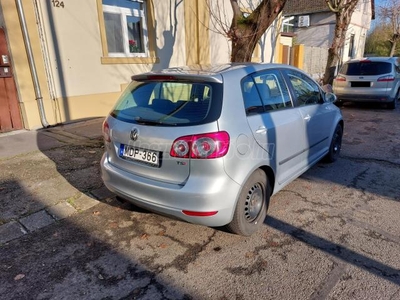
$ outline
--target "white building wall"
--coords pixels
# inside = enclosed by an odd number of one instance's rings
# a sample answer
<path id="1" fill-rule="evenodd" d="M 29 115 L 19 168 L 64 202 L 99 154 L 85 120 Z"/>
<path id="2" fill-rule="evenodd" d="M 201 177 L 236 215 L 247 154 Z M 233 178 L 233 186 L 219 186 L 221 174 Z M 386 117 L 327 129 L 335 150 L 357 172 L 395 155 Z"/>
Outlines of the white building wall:
<path id="1" fill-rule="evenodd" d="M 348 31 L 346 36 L 346 40 L 343 53 L 343 62 L 353 58 L 362 58 L 364 55 L 365 44 L 367 32 L 370 29 L 372 13 L 371 0 L 359 0 L 357 7 L 352 16 L 351 24 L 349 26 Z M 354 44 L 353 55 L 349 57 L 349 53 L 350 39 L 351 35 L 354 35 L 355 39 Z"/>
<path id="2" fill-rule="evenodd" d="M 275 61 L 276 54 L 275 52 L 278 40 L 279 40 L 280 28 L 279 23 L 280 25 L 280 20 L 275 20 L 272 24 L 267 30 L 260 42 L 261 54 L 260 58 L 260 62 L 267 63 L 274 63 Z"/>
<path id="3" fill-rule="evenodd" d="M 335 22 L 336 22 L 335 17 L 332 13 L 326 12 L 328 13 L 322 13 L 314 14 L 310 15 L 310 26 L 304 27 L 296 28 L 296 44 L 304 44 L 308 46 L 313 47 L 329 48 L 330 45 L 333 38 Z"/>
<path id="4" fill-rule="evenodd" d="M 40 1 L 40 16 L 43 24 L 45 41 L 47 45 L 51 71 L 53 75 L 56 97 L 66 97 L 115 92 L 121 91 L 121 84 L 128 83 L 132 75 L 163 67 L 184 65 L 186 60 L 185 51 L 185 40 L 184 11 L 182 2 L 171 10 L 169 1 L 157 1 L 154 10 L 156 25 L 156 34 L 157 54 L 160 60 L 159 64 L 101 64 L 101 57 L 103 57 L 97 5 L 96 1 L 69 0 L 64 2 L 64 8 L 57 8 L 52 6 L 51 1 Z"/>
<path id="5" fill-rule="evenodd" d="M 185 65 L 186 60 L 185 39 L 185 31 L 184 6 L 183 1 L 156 1 L 154 7 L 156 30 L 156 54 L 160 61 L 153 66 L 153 69 L 160 69 Z M 152 66 L 148 66 L 147 69 L 151 68 Z M 135 71 L 140 72 L 140 70 L 136 70 Z"/>
<path id="6" fill-rule="evenodd" d="M 366 35 L 370 27 L 372 13 L 371 0 L 358 0 L 360 1 L 352 16 L 352 19 L 346 34 L 346 38 L 342 53 L 341 61 L 344 62 L 353 58 L 362 58 L 364 54 Z M 306 27 L 296 28 L 295 32 L 296 36 L 295 40 L 297 44 L 303 44 L 311 49 L 316 47 L 321 48 L 321 51 L 328 51 L 328 48 L 331 46 L 334 35 L 335 25 L 336 21 L 335 16 L 332 12 L 327 12 L 323 13 L 310 14 L 310 26 Z M 324 72 L 326 61 L 326 57 L 319 62 L 320 66 L 319 67 L 314 63 L 319 61 L 312 58 L 312 54 L 305 58 L 306 69 L 309 69 L 312 74 Z M 349 55 L 350 41 L 352 35 L 354 35 L 354 47 L 351 55 Z M 317 50 L 313 49 L 313 51 L 310 50 L 306 53 L 312 53 Z"/>
<path id="7" fill-rule="evenodd" d="M 98 12 L 96 0 L 69 0 L 64 2 L 64 7 L 54 7 L 51 1 L 39 1 L 39 19 L 43 28 L 42 37 L 44 56 L 48 57 L 48 67 L 51 74 L 49 81 L 50 90 L 54 90 L 54 98 L 80 96 L 116 92 L 120 92 L 122 84 L 128 83 L 132 75 L 152 70 L 186 65 L 185 18 L 184 5 L 183 1 L 154 1 L 154 9 L 156 44 L 156 55 L 160 61 L 155 64 L 129 64 L 101 64 L 103 54 Z M 210 19 L 210 24 L 202 24 L 209 27 L 210 60 L 212 64 L 229 62 L 231 50 L 230 42 L 222 33 L 222 29 L 215 28 L 215 24 Z M 256 61 L 272 62 L 276 41 L 276 28 L 273 25 L 263 37 Z M 232 11 L 229 0 L 211 1 L 215 17 L 222 5 L 225 9 L 222 15 L 225 19 L 225 23 L 231 25 Z M 255 4 L 259 2 L 254 0 Z"/>

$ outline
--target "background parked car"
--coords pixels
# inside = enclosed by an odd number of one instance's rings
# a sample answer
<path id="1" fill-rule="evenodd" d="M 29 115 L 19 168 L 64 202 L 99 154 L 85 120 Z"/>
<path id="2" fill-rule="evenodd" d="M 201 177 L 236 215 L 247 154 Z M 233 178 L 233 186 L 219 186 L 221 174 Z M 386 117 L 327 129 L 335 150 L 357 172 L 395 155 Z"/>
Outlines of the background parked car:
<path id="1" fill-rule="evenodd" d="M 351 60 L 343 65 L 333 83 L 333 90 L 338 99 L 338 104 L 348 101 L 351 102 L 370 102 L 387 103 L 388 107 L 392 109 L 396 108 L 398 100 L 400 96 L 400 76 L 399 59 L 394 57 L 372 57 L 359 60 Z"/>
<path id="2" fill-rule="evenodd" d="M 133 76 L 132 81 L 104 123 L 105 152 L 101 164 L 104 183 L 113 192 L 144 208 L 194 223 L 210 226 L 221 226 L 228 225 L 228 229 L 237 234 L 250 235 L 263 224 L 271 195 L 277 192 L 325 156 L 330 161 L 336 160 L 340 152 L 343 129 L 342 113 L 333 103 L 336 99 L 335 94 L 323 92 L 318 84 L 303 72 L 290 66 L 274 64 L 234 64 L 211 67 L 191 67 L 170 69 Z"/>

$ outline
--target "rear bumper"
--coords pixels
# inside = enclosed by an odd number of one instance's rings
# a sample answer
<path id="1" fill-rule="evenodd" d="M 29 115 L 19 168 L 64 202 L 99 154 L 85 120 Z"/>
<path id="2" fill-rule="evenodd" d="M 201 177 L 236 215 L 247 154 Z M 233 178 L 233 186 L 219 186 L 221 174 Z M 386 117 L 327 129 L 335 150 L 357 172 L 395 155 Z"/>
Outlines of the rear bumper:
<path id="1" fill-rule="evenodd" d="M 101 161 L 102 178 L 104 183 L 109 190 L 138 206 L 162 214 L 169 215 L 188 222 L 208 226 L 222 226 L 228 224 L 232 219 L 236 203 L 237 195 L 239 194 L 241 186 L 234 181 L 222 170 L 218 176 L 214 176 L 189 177 L 187 181 L 182 185 L 167 183 L 146 178 L 129 173 L 110 164 L 105 153 Z M 217 211 L 216 215 L 206 217 L 190 216 L 183 213 L 183 210 L 199 212 L 206 212 Z"/>
<path id="2" fill-rule="evenodd" d="M 360 102 L 378 102 L 383 103 L 392 102 L 393 100 L 394 99 L 386 95 L 356 95 L 336 94 L 338 101 Z"/>
<path id="3" fill-rule="evenodd" d="M 364 102 L 379 102 L 384 103 L 393 101 L 394 96 L 391 95 L 391 90 L 385 89 L 378 91 L 369 91 L 352 89 L 351 93 L 348 89 L 336 88 L 334 86 L 334 92 L 337 97 L 338 101 Z"/>

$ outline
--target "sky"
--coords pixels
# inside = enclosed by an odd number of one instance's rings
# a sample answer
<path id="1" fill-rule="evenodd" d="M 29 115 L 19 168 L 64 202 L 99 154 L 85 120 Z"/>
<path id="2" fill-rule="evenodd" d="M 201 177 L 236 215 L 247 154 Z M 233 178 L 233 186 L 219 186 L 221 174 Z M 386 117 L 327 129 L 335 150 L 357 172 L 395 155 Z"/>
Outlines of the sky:
<path id="1" fill-rule="evenodd" d="M 371 28 L 373 28 L 379 16 L 378 10 L 379 6 L 381 6 L 384 2 L 386 0 L 375 0 L 375 20 L 372 21 Z"/>

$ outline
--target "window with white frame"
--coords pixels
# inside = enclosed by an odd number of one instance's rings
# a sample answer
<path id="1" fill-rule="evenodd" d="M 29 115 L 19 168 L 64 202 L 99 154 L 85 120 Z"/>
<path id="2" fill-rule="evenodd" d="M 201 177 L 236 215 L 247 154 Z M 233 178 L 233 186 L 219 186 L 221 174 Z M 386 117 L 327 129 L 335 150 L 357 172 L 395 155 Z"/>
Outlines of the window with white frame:
<path id="1" fill-rule="evenodd" d="M 108 54 L 109 57 L 144 57 L 148 56 L 148 36 L 146 14 L 146 0 L 102 0 L 102 4 L 103 11 Z"/>
<path id="2" fill-rule="evenodd" d="M 289 17 L 285 17 L 283 20 L 282 25 L 282 32 L 287 33 L 293 33 L 294 31 L 294 25 L 295 17 L 293 16 Z"/>

